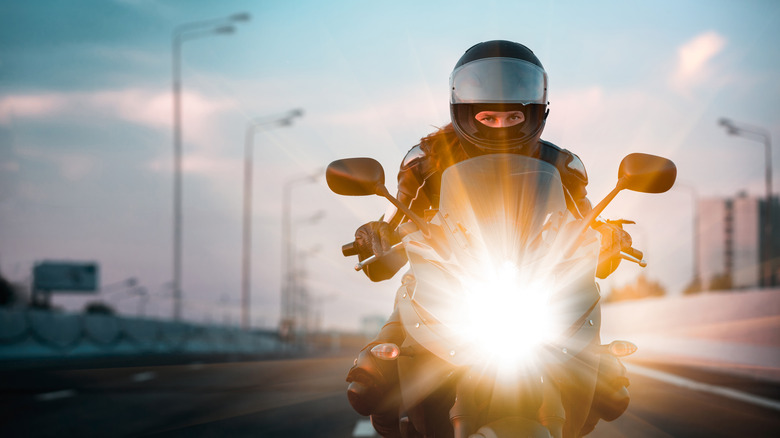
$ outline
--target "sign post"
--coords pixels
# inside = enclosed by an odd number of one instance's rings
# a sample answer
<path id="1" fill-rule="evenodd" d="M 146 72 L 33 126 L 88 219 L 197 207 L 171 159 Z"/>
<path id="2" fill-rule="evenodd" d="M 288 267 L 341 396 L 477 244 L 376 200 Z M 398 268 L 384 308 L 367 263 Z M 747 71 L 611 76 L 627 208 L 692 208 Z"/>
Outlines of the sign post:
<path id="1" fill-rule="evenodd" d="M 33 271 L 33 306 L 47 308 L 50 304 L 50 296 L 52 292 L 93 293 L 98 292 L 99 276 L 99 265 L 95 262 L 66 262 L 44 261 L 35 264 Z"/>

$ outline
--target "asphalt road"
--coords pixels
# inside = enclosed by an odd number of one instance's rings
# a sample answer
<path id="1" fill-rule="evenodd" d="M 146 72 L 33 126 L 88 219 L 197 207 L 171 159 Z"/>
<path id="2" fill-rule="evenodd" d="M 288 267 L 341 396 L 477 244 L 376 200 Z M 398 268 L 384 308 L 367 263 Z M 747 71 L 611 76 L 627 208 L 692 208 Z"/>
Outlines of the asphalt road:
<path id="1" fill-rule="evenodd" d="M 780 437 L 780 393 L 770 393 L 777 390 L 778 386 L 716 373 L 706 373 L 689 369 L 659 367 L 645 368 L 653 374 L 660 370 L 667 375 L 653 378 L 641 374 L 628 363 L 629 369 L 631 402 L 627 411 L 612 423 L 601 422 L 588 437 L 601 438 L 624 437 L 641 438 L 690 437 Z M 767 407 L 761 402 L 768 402 L 775 407 Z"/>
<path id="2" fill-rule="evenodd" d="M 348 357 L 221 363 L 192 362 L 180 365 L 58 370 L 50 369 L 0 371 L 0 437 L 174 436 L 339 437 L 365 436 L 365 419 L 353 412 L 346 401 L 344 377 L 353 360 Z M 698 379 L 707 383 L 705 388 L 692 388 L 678 382 L 668 382 L 631 372 L 631 406 L 622 417 L 611 423 L 600 423 L 592 437 L 780 437 L 780 410 L 712 393 L 708 388 L 718 388 L 719 380 L 737 393 L 748 390 L 765 397 L 777 387 L 710 374 Z M 665 370 L 690 379 L 698 376 L 689 370 Z"/>
<path id="3" fill-rule="evenodd" d="M 344 393 L 346 371 L 351 365 L 351 358 L 334 358 L 273 360 L 227 363 L 191 363 L 184 365 L 98 369 L 17 371 L 1 373 L 3 393 L 0 397 L 0 436 L 51 437 L 76 436 L 173 436 L 350 437 L 359 416 L 350 409 Z"/>

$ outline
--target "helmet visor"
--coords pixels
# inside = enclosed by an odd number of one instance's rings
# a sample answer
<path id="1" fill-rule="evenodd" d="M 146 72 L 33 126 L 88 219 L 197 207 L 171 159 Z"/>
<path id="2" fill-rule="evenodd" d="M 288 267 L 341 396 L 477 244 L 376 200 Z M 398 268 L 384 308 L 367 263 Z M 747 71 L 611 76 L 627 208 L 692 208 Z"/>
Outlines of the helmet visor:
<path id="1" fill-rule="evenodd" d="M 465 103 L 507 103 L 530 104 L 547 104 L 547 75 L 543 69 L 529 62 L 514 58 L 504 58 L 498 57 L 482 59 L 470 62 L 454 70 L 450 78 L 451 94 L 450 104 Z"/>

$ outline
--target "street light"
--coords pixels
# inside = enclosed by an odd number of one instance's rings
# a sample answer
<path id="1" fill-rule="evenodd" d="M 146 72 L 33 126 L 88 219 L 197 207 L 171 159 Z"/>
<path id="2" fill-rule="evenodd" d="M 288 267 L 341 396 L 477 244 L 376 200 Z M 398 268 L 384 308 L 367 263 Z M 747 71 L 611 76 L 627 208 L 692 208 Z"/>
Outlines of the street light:
<path id="1" fill-rule="evenodd" d="M 774 285 L 774 265 L 773 258 L 774 254 L 770 251 L 774 242 L 773 238 L 772 215 L 772 172 L 771 149 L 771 139 L 769 131 L 763 128 L 735 122 L 726 118 L 722 118 L 718 120 L 718 124 L 724 127 L 729 135 L 733 135 L 760 142 L 765 146 L 765 167 L 766 205 L 764 217 L 764 234 L 762 240 L 762 282 L 764 287 L 769 287 Z"/>
<path id="2" fill-rule="evenodd" d="M 139 296 L 138 311 L 137 317 L 145 317 L 145 313 L 147 304 L 149 300 L 149 295 L 148 290 L 142 286 L 137 288 L 135 293 Z"/>
<path id="3" fill-rule="evenodd" d="M 314 332 L 321 332 L 322 328 L 322 324 L 324 304 L 325 301 L 329 301 L 338 298 L 340 294 L 334 293 L 328 294 L 321 294 L 314 297 L 312 307 L 313 305 L 313 316 L 312 327 Z"/>
<path id="4" fill-rule="evenodd" d="M 149 298 L 148 290 L 142 286 L 137 286 L 130 289 L 124 290 L 125 294 L 114 294 L 110 301 L 115 308 L 118 313 L 118 304 L 120 300 L 136 296 L 139 297 L 137 317 L 145 316 L 145 308 Z"/>
<path id="5" fill-rule="evenodd" d="M 99 294 L 106 294 L 113 293 L 117 291 L 121 288 L 122 290 L 135 287 L 138 283 L 138 280 L 134 277 L 130 277 L 126 279 L 101 286 L 99 290 Z"/>
<path id="6" fill-rule="evenodd" d="M 307 279 L 308 273 L 306 269 L 306 262 L 308 258 L 313 256 L 320 251 L 320 245 L 317 245 L 305 251 L 295 251 L 295 266 L 293 276 L 294 303 L 296 327 L 299 327 L 305 336 L 309 334 L 311 327 L 311 314 L 313 307 L 310 293 L 307 284 Z"/>
<path id="7" fill-rule="evenodd" d="M 301 225 L 316 225 L 325 215 L 325 210 L 319 210 L 311 216 L 299 219 L 294 222 L 295 229 L 291 231 L 291 240 L 289 244 L 290 263 L 287 276 L 288 280 L 288 289 L 287 296 L 293 329 L 297 330 L 301 328 L 306 329 L 306 324 L 309 305 L 304 283 L 305 274 L 303 261 L 308 257 L 317 253 L 320 249 L 318 244 L 306 251 L 298 251 L 297 238 Z M 299 327 L 299 321 L 303 321 L 302 327 Z"/>
<path id="8" fill-rule="evenodd" d="M 283 193 L 282 200 L 283 204 L 282 233 L 282 258 L 284 265 L 283 269 L 284 275 L 281 291 L 281 315 L 280 328 L 282 333 L 286 333 L 292 320 L 290 320 L 291 314 L 291 306 L 290 296 L 292 284 L 291 278 L 294 254 L 293 256 L 291 229 L 291 202 L 292 188 L 303 183 L 314 183 L 317 179 L 323 173 L 323 169 L 317 169 L 315 172 L 299 176 L 286 181 L 283 186 Z"/>
<path id="9" fill-rule="evenodd" d="M 244 330 L 249 329 L 250 319 L 251 259 L 251 244 L 252 190 L 254 134 L 261 128 L 271 128 L 277 126 L 290 126 L 295 117 L 301 117 L 304 112 L 300 109 L 294 109 L 281 116 L 262 119 L 258 118 L 251 121 L 247 126 L 245 134 L 244 186 L 243 209 L 242 267 L 242 308 L 241 325 Z"/>
<path id="10" fill-rule="evenodd" d="M 700 253 L 699 242 L 700 238 L 699 233 L 699 212 L 698 204 L 699 200 L 698 192 L 692 184 L 685 183 L 677 181 L 674 188 L 682 188 L 690 191 L 693 201 L 693 222 L 692 220 L 693 227 L 692 231 L 693 235 L 693 278 L 690 286 L 691 290 L 691 293 L 699 292 L 703 289 L 703 285 L 700 272 Z"/>
<path id="11" fill-rule="evenodd" d="M 181 281 L 182 201 L 181 166 L 182 156 L 181 111 L 181 45 L 185 41 L 216 35 L 232 34 L 236 28 L 229 23 L 249 21 L 250 16 L 246 13 L 238 13 L 227 17 L 186 23 L 178 26 L 173 30 L 172 45 L 173 107 L 173 117 L 174 191 L 173 238 L 173 296 L 174 300 L 173 319 L 177 322 L 181 317 Z"/>

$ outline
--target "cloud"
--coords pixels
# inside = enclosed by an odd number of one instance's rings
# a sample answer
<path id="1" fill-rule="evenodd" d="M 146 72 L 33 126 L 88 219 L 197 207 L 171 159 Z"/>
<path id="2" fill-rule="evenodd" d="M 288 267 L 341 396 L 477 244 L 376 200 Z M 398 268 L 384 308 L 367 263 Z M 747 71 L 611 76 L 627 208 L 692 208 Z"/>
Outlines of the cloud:
<path id="1" fill-rule="evenodd" d="M 17 157 L 26 160 L 32 160 L 53 165 L 59 170 L 59 174 L 64 180 L 72 182 L 81 180 L 100 170 L 101 163 L 98 158 L 91 154 L 60 149 L 48 150 L 44 150 L 37 148 L 17 148 L 14 152 Z M 14 172 L 25 171 L 17 161 L 8 163 Z M 0 163 L 0 169 L 3 169 L 2 163 Z"/>
<path id="2" fill-rule="evenodd" d="M 182 172 L 189 173 L 207 175 L 235 176 L 237 169 L 242 169 L 242 161 L 238 159 L 225 158 L 206 152 L 195 151 L 183 156 L 181 164 L 182 168 Z M 169 173 L 173 166 L 173 161 L 171 157 L 166 156 L 147 163 L 147 168 L 155 172 L 164 173 Z"/>
<path id="3" fill-rule="evenodd" d="M 374 97 L 369 106 L 363 104 L 358 107 L 342 106 L 320 120 L 324 124 L 347 127 L 364 126 L 405 126 L 412 122 L 425 121 L 426 125 L 438 120 L 447 120 L 450 116 L 445 112 L 441 112 L 442 108 L 447 109 L 441 102 L 446 102 L 448 97 L 444 95 L 438 100 L 425 86 L 413 89 L 401 90 L 393 90 L 393 94 Z"/>
<path id="4" fill-rule="evenodd" d="M 102 91 L 79 97 L 89 106 L 99 110 L 113 112 L 119 119 L 155 128 L 171 129 L 173 124 L 172 115 L 172 97 L 170 93 L 164 92 L 153 92 L 141 89 L 118 90 Z M 227 99 L 213 99 L 194 92 L 184 92 L 181 97 L 182 105 L 182 117 L 189 126 L 196 127 L 208 124 L 208 120 L 217 114 L 235 107 L 235 103 Z"/>
<path id="5" fill-rule="evenodd" d="M 0 161 L 0 170 L 4 171 L 5 172 L 11 172 L 15 173 L 19 171 L 20 169 L 20 164 L 16 161 Z"/>
<path id="6" fill-rule="evenodd" d="M 167 92 L 136 88 L 104 90 L 92 92 L 59 92 L 40 94 L 18 94 L 0 98 L 0 124 L 9 124 L 13 121 L 26 120 L 39 121 L 45 123 L 64 121 L 73 126 L 86 126 L 89 130 L 97 125 L 108 126 L 112 123 L 105 118 L 147 127 L 168 134 L 172 129 L 172 94 Z M 183 167 L 184 172 L 206 173 L 216 171 L 225 172 L 232 164 L 214 158 L 215 153 L 212 149 L 220 144 L 216 116 L 237 108 L 236 101 L 224 98 L 212 98 L 193 91 L 182 92 L 182 111 L 184 141 L 188 146 L 188 151 L 184 158 Z M 95 166 L 94 162 L 80 158 L 76 159 L 77 153 L 69 151 L 70 160 L 62 163 L 62 174 L 69 180 L 82 178 Z M 149 164 L 149 169 L 170 171 L 169 154 L 163 154 L 157 160 Z"/>
<path id="7" fill-rule="evenodd" d="M 707 68 L 707 63 L 725 47 L 726 41 L 724 37 L 713 31 L 710 31 L 699 35 L 679 47 L 677 53 L 677 65 L 674 73 L 672 77 L 672 82 L 677 88 L 684 89 L 706 78 L 708 73 Z"/>
<path id="8" fill-rule="evenodd" d="M 55 118 L 72 115 L 73 109 L 77 108 L 83 114 L 95 113 L 158 129 L 172 129 L 172 93 L 144 89 L 130 88 L 131 89 L 107 90 L 85 93 L 56 93 L 25 95 L 12 95 L 0 99 L 0 123 L 7 124 L 13 119 Z M 194 128 L 205 126 L 215 114 L 235 108 L 237 103 L 228 99 L 211 98 L 192 91 L 182 93 L 183 118 L 187 124 Z"/>
<path id="9" fill-rule="evenodd" d="M 94 156 L 84 155 L 64 154 L 59 157 L 60 172 L 64 178 L 69 181 L 78 181 L 88 176 L 99 167 L 99 162 Z"/>
<path id="10" fill-rule="evenodd" d="M 58 94 L 45 94 L 41 95 L 14 95 L 5 97 L 0 100 L 0 124 L 6 125 L 10 123 L 13 118 L 29 118 L 46 116 L 63 109 L 67 100 L 64 95 Z"/>

